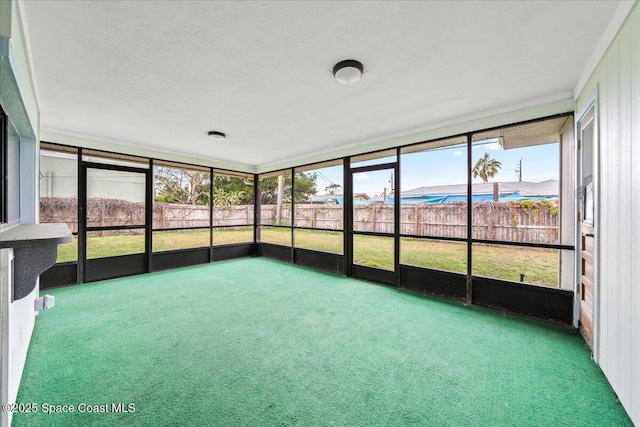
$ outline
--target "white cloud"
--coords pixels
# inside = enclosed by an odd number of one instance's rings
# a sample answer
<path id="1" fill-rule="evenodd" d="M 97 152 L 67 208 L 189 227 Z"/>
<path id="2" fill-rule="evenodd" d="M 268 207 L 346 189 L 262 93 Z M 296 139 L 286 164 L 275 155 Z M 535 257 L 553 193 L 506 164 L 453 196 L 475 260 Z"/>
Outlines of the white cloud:
<path id="1" fill-rule="evenodd" d="M 454 152 L 453 151 L 454 156 L 462 156 L 463 152 L 459 150 Z"/>
<path id="2" fill-rule="evenodd" d="M 358 173 L 356 174 L 355 175 L 355 179 L 358 180 L 364 180 L 369 179 L 369 175 L 368 175 L 365 173 Z"/>
<path id="3" fill-rule="evenodd" d="M 491 139 L 487 139 L 480 141 L 476 141 L 473 146 L 473 150 L 483 149 L 484 150 L 501 150 L 502 148 L 499 138 L 489 138 Z"/>

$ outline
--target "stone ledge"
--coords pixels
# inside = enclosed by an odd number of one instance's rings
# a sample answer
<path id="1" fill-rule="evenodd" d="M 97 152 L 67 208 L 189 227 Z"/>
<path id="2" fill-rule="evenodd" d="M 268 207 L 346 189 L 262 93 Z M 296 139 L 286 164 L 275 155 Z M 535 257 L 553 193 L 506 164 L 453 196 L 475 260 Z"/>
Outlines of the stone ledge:
<path id="1" fill-rule="evenodd" d="M 71 232 L 66 224 L 20 224 L 0 232 L 0 248 L 13 248 L 14 256 L 14 264 L 12 301 L 22 299 L 31 293 L 35 287 L 38 276 L 53 265 L 57 258 L 57 248 L 58 244 L 71 242 L 73 237 Z"/>

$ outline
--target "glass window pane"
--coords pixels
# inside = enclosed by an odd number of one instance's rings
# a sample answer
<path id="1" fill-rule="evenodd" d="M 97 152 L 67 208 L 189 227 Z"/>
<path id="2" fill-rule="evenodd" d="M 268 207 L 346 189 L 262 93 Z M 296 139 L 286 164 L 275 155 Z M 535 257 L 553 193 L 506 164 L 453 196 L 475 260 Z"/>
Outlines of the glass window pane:
<path id="1" fill-rule="evenodd" d="M 145 175 L 140 173 L 89 168 L 87 172 L 87 227 L 130 225 L 145 225 Z"/>
<path id="2" fill-rule="evenodd" d="M 460 144 L 460 138 L 442 140 L 410 147 L 403 151 L 401 161 L 401 234 L 466 238 L 467 232 L 467 144 Z"/>
<path id="3" fill-rule="evenodd" d="M 133 230 L 123 230 L 97 231 L 87 232 L 87 259 L 91 259 L 134 254 L 145 253 L 145 233 L 144 229 L 135 229 Z"/>
<path id="4" fill-rule="evenodd" d="M 394 216 L 393 185 L 394 180 L 393 173 L 393 169 L 386 169 L 377 171 L 356 173 L 353 174 L 353 227 L 354 231 L 361 231 L 383 233 L 394 233 Z"/>
<path id="5" fill-rule="evenodd" d="M 410 238 L 401 238 L 401 262 L 402 264 L 460 273 L 467 274 L 467 247 L 466 243 Z"/>
<path id="6" fill-rule="evenodd" d="M 559 267 L 559 250 L 550 249 L 497 245 L 473 244 L 473 257 L 472 262 L 473 275 L 518 282 L 553 287 L 558 287 Z"/>
<path id="7" fill-rule="evenodd" d="M 154 190 L 153 229 L 159 229 L 189 227 L 208 227 L 210 223 L 210 175 L 209 171 L 159 165 L 154 167 Z"/>
<path id="8" fill-rule="evenodd" d="M 300 248 L 332 253 L 341 254 L 343 253 L 343 232 L 336 232 L 320 230 L 295 229 L 295 247 Z"/>
<path id="9" fill-rule="evenodd" d="M 391 237 L 385 237 L 358 235 L 354 235 L 353 250 L 353 262 L 355 264 L 394 271 L 394 239 Z"/>
<path id="10" fill-rule="evenodd" d="M 252 175 L 240 176 L 230 175 L 214 172 L 214 188 L 213 199 L 214 209 L 213 226 L 241 225 L 252 225 L 254 222 L 254 188 Z"/>
<path id="11" fill-rule="evenodd" d="M 568 117 L 505 128 L 475 135 L 472 152 L 473 200 L 473 237 L 479 239 L 534 243 L 553 244 L 559 243 L 560 153 L 559 134 Z"/>
<path id="12" fill-rule="evenodd" d="M 259 185 L 261 204 L 260 208 L 261 224 L 266 225 L 291 225 L 291 173 L 287 171 L 272 173 L 260 177 L 259 181 Z"/>
<path id="13" fill-rule="evenodd" d="M 153 248 L 153 252 L 157 252 L 192 248 L 209 247 L 209 229 L 197 229 L 195 230 L 184 230 L 154 231 L 153 234 L 153 240 L 152 244 Z"/>
<path id="14" fill-rule="evenodd" d="M 343 182 L 343 165 L 332 166 L 313 169 L 306 167 L 304 172 L 296 170 L 295 181 L 295 226 L 342 230 L 344 198 L 342 186 Z"/>
<path id="15" fill-rule="evenodd" d="M 291 228 L 275 227 L 266 227 L 262 226 L 264 227 L 260 227 L 259 234 L 259 242 L 276 244 L 281 245 L 287 246 L 291 246 Z"/>
<path id="16" fill-rule="evenodd" d="M 215 228 L 213 231 L 213 245 L 222 245 L 240 243 L 252 243 L 254 238 L 253 227 L 230 227 L 226 228 Z"/>

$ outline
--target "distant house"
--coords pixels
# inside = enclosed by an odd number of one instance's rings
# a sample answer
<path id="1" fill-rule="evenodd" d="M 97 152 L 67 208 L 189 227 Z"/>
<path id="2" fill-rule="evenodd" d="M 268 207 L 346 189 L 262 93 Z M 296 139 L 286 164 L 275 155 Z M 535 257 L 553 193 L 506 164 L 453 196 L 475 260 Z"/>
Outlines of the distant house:
<path id="1" fill-rule="evenodd" d="M 326 194 L 324 195 L 312 195 L 310 203 L 315 204 L 344 204 L 344 194 Z M 353 200 L 355 204 L 367 203 L 371 199 L 370 196 L 365 193 L 354 193 Z"/>
<path id="2" fill-rule="evenodd" d="M 504 202 L 530 200 L 553 199 L 559 198 L 559 180 L 548 180 L 540 182 L 498 182 L 498 201 Z M 426 186 L 401 192 L 401 204 L 436 203 L 465 202 L 467 198 L 467 187 L 465 183 L 460 185 Z M 472 185 L 472 202 L 493 201 L 494 197 L 494 183 L 479 183 Z M 382 203 L 382 197 L 368 200 L 368 203 Z M 387 197 L 386 203 L 393 203 L 393 197 Z"/>

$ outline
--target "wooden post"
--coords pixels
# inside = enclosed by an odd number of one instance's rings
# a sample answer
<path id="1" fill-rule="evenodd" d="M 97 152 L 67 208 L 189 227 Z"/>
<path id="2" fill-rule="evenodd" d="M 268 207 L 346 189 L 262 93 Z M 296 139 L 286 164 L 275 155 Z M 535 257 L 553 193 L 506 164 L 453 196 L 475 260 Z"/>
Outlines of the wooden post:
<path id="1" fill-rule="evenodd" d="M 372 230 L 370 231 L 376 232 L 376 220 L 377 214 L 375 204 L 373 207 L 372 224 Z"/>
<path id="2" fill-rule="evenodd" d="M 419 213 L 418 204 L 415 204 L 414 206 L 415 224 L 415 234 L 420 234 L 419 231 Z"/>
<path id="3" fill-rule="evenodd" d="M 104 199 L 101 199 L 101 206 L 100 221 L 100 225 L 101 227 L 104 226 Z M 105 231 L 100 231 L 100 234 L 99 234 L 101 237 L 105 235 L 104 232 Z"/>
<path id="4" fill-rule="evenodd" d="M 314 229 L 316 226 L 317 216 L 317 212 L 316 205 L 312 205 L 312 213 L 313 211 L 312 218 L 312 225 L 311 225 Z"/>

